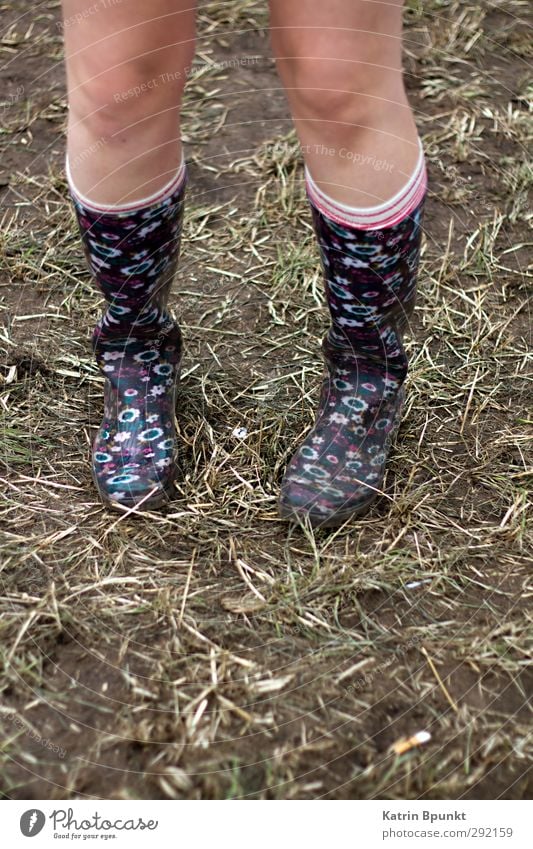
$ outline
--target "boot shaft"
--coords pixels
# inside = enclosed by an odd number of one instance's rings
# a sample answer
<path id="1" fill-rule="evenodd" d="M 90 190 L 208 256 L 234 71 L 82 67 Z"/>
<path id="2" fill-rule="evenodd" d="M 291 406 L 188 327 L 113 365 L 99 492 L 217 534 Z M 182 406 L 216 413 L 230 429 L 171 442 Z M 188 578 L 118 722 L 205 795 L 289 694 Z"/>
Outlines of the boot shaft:
<path id="1" fill-rule="evenodd" d="M 416 294 L 416 283 L 422 230 L 421 226 L 424 200 L 412 213 L 394 226 L 380 230 L 363 230 L 341 225 L 328 218 L 311 203 L 314 227 L 319 246 L 324 277 L 326 296 L 332 319 L 332 326 L 324 343 L 324 354 L 330 361 L 347 355 L 351 359 L 362 358 L 403 377 L 407 370 L 407 360 L 402 342 L 402 337 L 414 309 Z"/>
<path id="2" fill-rule="evenodd" d="M 107 308 L 95 331 L 96 336 L 110 339 L 132 334 L 143 337 L 163 331 L 169 320 L 166 307 L 179 256 L 184 210 L 185 176 L 169 197 L 148 206 L 122 211 L 99 211 L 84 205 L 76 195 L 72 196 L 85 255 L 96 282 L 107 303 Z"/>

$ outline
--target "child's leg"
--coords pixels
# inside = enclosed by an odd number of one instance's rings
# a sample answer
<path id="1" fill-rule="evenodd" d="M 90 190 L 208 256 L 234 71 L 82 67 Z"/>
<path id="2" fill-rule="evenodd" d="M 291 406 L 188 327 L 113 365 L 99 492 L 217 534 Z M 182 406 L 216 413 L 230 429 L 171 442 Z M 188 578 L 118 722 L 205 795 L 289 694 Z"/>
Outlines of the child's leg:
<path id="1" fill-rule="evenodd" d="M 97 0 L 91 5 L 85 0 L 63 0 L 64 35 L 69 104 L 68 155 L 72 179 L 78 190 L 96 203 L 109 204 L 124 203 L 147 197 L 165 185 L 177 170 L 182 158 L 180 135 L 180 106 L 187 73 L 194 55 L 195 21 L 194 0 L 152 0 L 144 4 L 131 0 Z"/>
<path id="2" fill-rule="evenodd" d="M 324 271 L 327 300 L 333 324 L 322 345 L 327 367 L 315 426 L 290 462 L 282 485 L 281 512 L 287 518 L 307 517 L 315 526 L 334 526 L 365 510 L 381 489 L 390 443 L 399 425 L 408 363 L 401 338 L 414 304 L 421 231 L 421 217 L 426 188 L 424 160 L 410 108 L 405 97 L 401 69 L 401 5 L 400 0 L 329 0 L 302 0 L 298 3 L 271 0 L 273 45 L 304 152 L 308 193 Z"/>
<path id="3" fill-rule="evenodd" d="M 292 3 L 285 0 L 271 0 L 271 37 L 279 72 L 285 87 L 308 168 L 318 186 L 338 201 L 355 206 L 372 206 L 385 201 L 400 189 L 412 173 L 418 157 L 418 137 L 411 109 L 406 98 L 401 69 L 403 0 L 302 0 Z"/>
<path id="4" fill-rule="evenodd" d="M 181 332 L 167 311 L 168 297 L 179 254 L 186 177 L 179 133 L 179 109 L 188 66 L 192 60 L 194 22 L 191 0 L 155 0 L 142 4 L 134 0 L 100 0 L 88 8 L 85 0 L 63 0 L 69 100 L 67 176 L 87 260 L 107 306 L 93 333 L 93 346 L 105 383 L 104 418 L 93 445 L 93 476 L 103 499 L 132 506 L 141 502 L 149 507 L 158 505 L 171 494 L 175 471 L 175 391 L 181 356 Z"/>

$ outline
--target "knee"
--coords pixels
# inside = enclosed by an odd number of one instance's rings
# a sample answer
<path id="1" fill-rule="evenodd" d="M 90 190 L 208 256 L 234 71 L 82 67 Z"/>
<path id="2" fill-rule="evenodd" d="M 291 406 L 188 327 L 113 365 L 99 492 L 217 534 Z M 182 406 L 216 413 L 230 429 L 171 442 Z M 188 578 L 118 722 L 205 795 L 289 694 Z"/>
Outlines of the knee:
<path id="1" fill-rule="evenodd" d="M 122 134 L 130 128 L 132 132 L 139 132 L 139 122 L 146 121 L 155 129 L 156 125 L 169 122 L 169 115 L 175 124 L 175 108 L 179 107 L 189 68 L 193 58 L 192 47 L 190 54 L 181 57 L 177 67 L 143 57 L 114 61 L 111 69 L 95 59 L 78 66 L 74 74 L 70 97 L 70 110 L 74 120 L 81 123 L 94 134 L 110 139 L 116 134 Z"/>
<path id="2" fill-rule="evenodd" d="M 386 109 L 386 98 L 399 96 L 403 90 L 401 55 L 401 38 L 395 38 L 393 32 L 386 32 L 382 21 L 372 17 L 362 21 L 360 30 L 347 29 L 343 32 L 322 30 L 318 32 L 279 27 L 272 31 L 272 43 L 279 73 L 288 95 L 295 117 L 325 119 L 338 122 L 364 120 L 370 113 Z"/>
<path id="3" fill-rule="evenodd" d="M 295 118 L 332 121 L 340 125 L 344 123 L 364 123 L 365 117 L 385 107 L 385 99 L 381 96 L 387 88 L 387 83 L 383 78 L 383 74 L 369 72 L 370 64 L 356 60 L 328 59 L 313 58 L 312 53 L 307 56 L 296 56 L 277 59 L 277 66 L 292 106 Z"/>

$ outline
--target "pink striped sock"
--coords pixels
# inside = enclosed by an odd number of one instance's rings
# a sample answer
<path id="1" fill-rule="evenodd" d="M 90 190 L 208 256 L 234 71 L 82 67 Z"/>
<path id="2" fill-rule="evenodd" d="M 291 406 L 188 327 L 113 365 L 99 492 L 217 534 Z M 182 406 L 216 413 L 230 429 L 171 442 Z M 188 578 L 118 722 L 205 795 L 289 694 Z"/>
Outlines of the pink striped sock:
<path id="1" fill-rule="evenodd" d="M 380 229 L 393 226 L 408 216 L 420 203 L 427 189 L 427 176 L 423 148 L 419 141 L 420 153 L 414 172 L 404 187 L 393 197 L 382 204 L 370 207 L 353 207 L 340 203 L 329 196 L 317 186 L 307 168 L 305 172 L 308 197 L 315 207 L 326 217 L 342 226 L 352 227 L 358 229 L 369 230 Z"/>

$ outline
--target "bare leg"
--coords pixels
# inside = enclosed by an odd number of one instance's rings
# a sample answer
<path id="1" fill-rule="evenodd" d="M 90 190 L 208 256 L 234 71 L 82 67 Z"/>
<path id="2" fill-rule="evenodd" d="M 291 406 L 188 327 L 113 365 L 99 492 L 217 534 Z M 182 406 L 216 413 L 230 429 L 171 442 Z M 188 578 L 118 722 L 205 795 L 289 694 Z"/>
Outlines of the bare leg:
<path id="1" fill-rule="evenodd" d="M 270 0 L 271 14 L 272 42 L 280 75 L 284 84 L 309 171 L 320 188 L 341 203 L 361 207 L 379 205 L 400 190 L 414 170 L 419 152 L 417 132 L 403 84 L 401 64 L 402 16 L 403 0 L 300 0 L 296 3 L 285 0 Z"/>
<path id="2" fill-rule="evenodd" d="M 182 158 L 179 113 L 186 74 L 194 55 L 195 15 L 195 0 L 151 0 L 148 4 L 134 0 L 96 0 L 91 7 L 86 0 L 63 0 L 63 15 L 69 106 L 68 139 L 68 157 L 72 179 L 78 190 L 96 203 L 111 204 L 131 202 L 150 195 L 166 184 L 177 171 Z"/>

